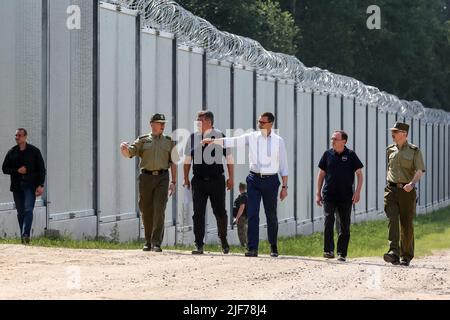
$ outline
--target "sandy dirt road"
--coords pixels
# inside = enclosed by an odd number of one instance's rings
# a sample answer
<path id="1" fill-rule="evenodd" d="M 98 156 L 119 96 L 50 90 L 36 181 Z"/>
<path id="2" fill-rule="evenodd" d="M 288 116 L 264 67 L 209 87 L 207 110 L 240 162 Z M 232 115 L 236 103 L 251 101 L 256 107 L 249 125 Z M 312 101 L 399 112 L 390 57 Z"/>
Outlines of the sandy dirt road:
<path id="1" fill-rule="evenodd" d="M 414 259 L 409 267 L 387 265 L 381 258 L 350 258 L 346 263 L 318 258 L 281 256 L 275 259 L 264 255 L 257 258 L 248 258 L 240 254 L 205 253 L 201 256 L 192 256 L 190 252 L 166 251 L 162 253 L 144 252 L 137 250 L 97 250 L 50 248 L 16 245 L 0 245 L 0 299 L 185 299 L 252 299 L 281 299 L 285 300 L 312 299 L 450 299 L 450 250 L 436 252 L 431 256 Z"/>

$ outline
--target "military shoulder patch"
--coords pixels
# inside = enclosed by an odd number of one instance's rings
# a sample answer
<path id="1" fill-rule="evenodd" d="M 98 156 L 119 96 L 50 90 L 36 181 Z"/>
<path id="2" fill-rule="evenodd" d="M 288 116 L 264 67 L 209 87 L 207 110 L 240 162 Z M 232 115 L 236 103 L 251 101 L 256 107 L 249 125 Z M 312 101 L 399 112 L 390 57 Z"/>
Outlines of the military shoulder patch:
<path id="1" fill-rule="evenodd" d="M 409 147 L 414 150 L 418 150 L 419 149 L 416 145 L 412 144 L 409 144 Z"/>
<path id="2" fill-rule="evenodd" d="M 147 134 L 145 135 L 139 136 L 138 139 L 142 139 L 147 138 L 151 135 Z"/>
<path id="3" fill-rule="evenodd" d="M 395 144 L 392 144 L 388 145 L 386 149 L 389 149 L 395 146 Z"/>

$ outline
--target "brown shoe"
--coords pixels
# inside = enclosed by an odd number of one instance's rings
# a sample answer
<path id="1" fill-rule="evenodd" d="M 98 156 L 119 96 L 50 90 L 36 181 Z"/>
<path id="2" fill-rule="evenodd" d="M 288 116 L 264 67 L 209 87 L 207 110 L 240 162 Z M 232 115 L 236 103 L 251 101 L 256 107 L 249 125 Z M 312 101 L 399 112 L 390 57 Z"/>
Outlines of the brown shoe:
<path id="1" fill-rule="evenodd" d="M 390 263 L 394 265 L 398 265 L 400 264 L 399 257 L 393 253 L 385 253 L 383 257 L 385 262 L 386 262 Z"/>
<path id="2" fill-rule="evenodd" d="M 151 251 L 151 244 L 149 243 L 145 243 L 142 250 L 145 251 Z"/>
<path id="3" fill-rule="evenodd" d="M 158 245 L 154 245 L 152 251 L 155 252 L 162 252 L 162 250 L 160 246 Z"/>

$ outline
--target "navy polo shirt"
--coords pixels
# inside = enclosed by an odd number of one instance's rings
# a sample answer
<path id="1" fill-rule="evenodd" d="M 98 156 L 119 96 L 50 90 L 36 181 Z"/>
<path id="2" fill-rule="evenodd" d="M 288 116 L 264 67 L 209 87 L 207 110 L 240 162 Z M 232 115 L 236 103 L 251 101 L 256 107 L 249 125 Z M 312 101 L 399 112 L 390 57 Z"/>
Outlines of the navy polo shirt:
<path id="1" fill-rule="evenodd" d="M 352 200 L 354 189 L 353 187 L 355 178 L 355 171 L 364 167 L 355 152 L 345 147 L 344 151 L 340 155 L 333 149 L 327 150 L 323 155 L 319 163 L 318 167 L 326 172 L 322 193 L 324 201 L 343 202 L 351 202 Z"/>

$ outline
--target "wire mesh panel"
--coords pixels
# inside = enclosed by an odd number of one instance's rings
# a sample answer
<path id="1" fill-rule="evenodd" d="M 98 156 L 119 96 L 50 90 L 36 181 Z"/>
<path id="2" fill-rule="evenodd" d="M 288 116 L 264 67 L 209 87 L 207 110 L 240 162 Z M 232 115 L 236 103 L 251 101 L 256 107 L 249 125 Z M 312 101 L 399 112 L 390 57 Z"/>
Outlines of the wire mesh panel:
<path id="1" fill-rule="evenodd" d="M 378 150 L 377 145 L 377 132 L 376 123 L 377 111 L 376 106 L 369 104 L 367 112 L 368 117 L 367 124 L 368 125 L 367 132 L 367 149 L 366 168 L 365 172 L 366 176 L 367 200 L 367 212 L 371 212 L 376 210 L 377 206 L 377 198 L 382 196 L 383 193 L 379 194 L 377 186 L 379 183 L 384 184 L 384 180 L 379 181 L 377 175 L 377 154 Z M 355 177 L 355 188 L 357 181 Z"/>
<path id="2" fill-rule="evenodd" d="M 378 162 L 378 184 L 377 195 L 378 211 L 380 212 L 384 211 L 384 189 L 386 185 L 387 164 L 386 159 L 386 148 L 388 144 L 386 134 L 387 130 L 386 125 L 386 119 L 387 113 L 379 111 L 377 114 L 378 120 L 378 144 L 377 146 L 378 150 L 377 154 Z"/>
<path id="3" fill-rule="evenodd" d="M 445 152 L 444 150 L 445 158 L 444 168 L 445 170 L 444 176 L 445 182 L 445 197 L 448 201 L 450 198 L 450 126 L 448 123 L 445 127 L 444 142 L 445 140 L 444 146 L 445 144 Z"/>
<path id="4" fill-rule="evenodd" d="M 432 167 L 433 173 L 432 171 L 433 181 L 433 194 L 432 201 L 433 205 L 438 203 L 439 199 L 439 177 L 440 173 L 439 162 L 439 125 L 437 124 L 433 124 L 432 129 L 433 140 L 432 143 Z"/>
<path id="5" fill-rule="evenodd" d="M 330 138 L 334 130 L 341 130 L 341 97 L 336 95 L 330 95 L 329 100 L 329 132 L 328 134 Z"/>
<path id="6" fill-rule="evenodd" d="M 444 165 L 444 175 L 445 185 L 444 183 L 445 191 L 445 199 L 449 200 L 450 198 L 450 125 L 447 124 L 445 127 L 444 138 L 444 144 L 445 148 L 444 153 L 445 160 Z"/>
<path id="7" fill-rule="evenodd" d="M 63 220 L 78 217 L 94 215 L 93 205 L 94 189 L 93 183 L 94 177 L 93 136 L 94 132 L 93 125 L 93 77 L 94 67 L 93 44 L 94 22 L 94 5 L 92 1 L 86 0 L 78 1 L 60 0 L 51 0 L 49 4 L 49 51 L 50 59 L 48 120 L 47 136 L 48 142 L 48 194 L 50 221 Z M 79 30 L 66 28 L 67 15 L 66 9 L 74 3 L 80 8 L 81 25 Z"/>
<path id="8" fill-rule="evenodd" d="M 181 46 L 177 49 L 177 132 L 176 139 L 183 152 L 190 135 L 198 130 L 195 124 L 197 117 L 197 112 L 203 109 L 203 103 L 202 99 L 203 95 L 202 87 L 203 79 L 203 50 L 195 48 L 193 49 L 187 47 Z M 178 194 L 180 195 L 177 199 L 178 215 L 177 222 L 179 233 L 177 241 L 184 244 L 193 244 L 192 217 L 193 213 L 192 204 L 184 203 L 185 199 L 184 195 L 185 191 L 182 186 L 183 184 L 183 168 L 182 161 L 178 167 L 180 174 L 178 174 Z M 192 173 L 193 169 L 191 167 L 190 174 L 190 180 L 192 177 Z"/>
<path id="9" fill-rule="evenodd" d="M 427 153 L 427 126 L 425 122 L 424 121 L 420 121 L 420 126 L 419 124 L 420 130 L 420 138 L 419 145 L 420 149 L 421 149 L 425 164 L 426 172 L 419 184 L 419 206 L 422 208 L 426 206 L 426 201 L 427 185 L 427 181 L 429 178 L 428 164 Z"/>
<path id="10" fill-rule="evenodd" d="M 440 124 L 439 124 L 437 130 L 438 128 L 438 165 L 439 169 L 438 182 L 438 202 L 440 202 L 444 201 L 445 197 L 444 196 L 444 181 L 445 177 L 444 160 L 444 154 L 445 150 L 444 141 L 444 125 Z"/>
<path id="11" fill-rule="evenodd" d="M 284 139 L 288 160 L 289 173 L 288 176 L 288 197 L 283 201 L 278 203 L 278 211 L 277 211 L 279 223 L 283 226 L 287 223 L 294 222 L 294 199 L 296 191 L 294 188 L 294 164 L 296 159 L 295 148 L 295 128 L 296 122 L 294 108 L 294 82 L 281 80 L 278 84 L 278 102 L 276 118 L 277 116 L 277 127 L 279 131 L 279 135 Z M 287 229 L 286 232 L 290 232 Z"/>
<path id="12" fill-rule="evenodd" d="M 370 175 L 369 168 L 367 164 L 369 159 L 367 159 L 366 154 L 367 144 L 366 139 L 367 135 L 366 122 L 366 116 L 367 106 L 359 101 L 357 101 L 355 111 L 355 148 L 354 150 L 363 164 L 365 168 L 364 172 L 366 173 L 366 182 L 363 186 L 361 190 L 361 195 L 359 203 L 355 204 L 355 214 L 361 214 L 365 213 L 367 208 L 366 204 L 367 200 L 366 194 L 367 182 L 367 176 Z"/>
<path id="13" fill-rule="evenodd" d="M 267 112 L 275 113 L 275 78 L 258 75 L 256 85 L 256 121 L 262 113 Z M 266 217 L 263 204 L 263 201 L 261 201 L 260 208 L 260 226 L 266 225 Z M 266 238 L 266 232 L 260 232 L 260 237 Z M 274 128 L 277 128 L 277 124 L 276 122 Z"/>
<path id="14" fill-rule="evenodd" d="M 311 216 L 315 203 L 313 199 L 316 191 L 312 189 L 311 182 L 314 178 L 311 169 L 317 165 L 316 163 L 312 163 L 311 144 L 311 134 L 312 122 L 311 113 L 312 109 L 311 100 L 311 93 L 301 91 L 297 91 L 297 121 L 298 134 L 296 140 L 298 153 L 296 158 L 297 164 L 297 190 L 296 194 L 297 200 L 297 219 L 299 223 L 307 223 L 311 222 Z"/>
<path id="15" fill-rule="evenodd" d="M 2 8 L 0 12 L 0 37 L 1 41 L 0 52 L 0 159 L 3 162 L 7 152 L 15 143 L 14 136 L 16 127 L 25 127 L 28 132 L 28 142 L 40 148 L 45 158 L 44 142 L 42 136 L 44 123 L 43 102 L 43 91 L 46 87 L 43 81 L 42 32 L 42 2 L 33 0 L 20 0 L 16 1 L 2 1 Z M 9 176 L 0 174 L 0 211 L 13 209 L 13 197 L 9 190 L 10 184 Z M 37 202 L 42 205 L 42 200 Z"/>
<path id="16" fill-rule="evenodd" d="M 152 29 L 143 29 L 141 32 L 141 81 L 142 88 L 141 93 L 141 117 L 140 133 L 144 134 L 149 132 L 149 120 L 154 113 L 163 113 L 168 121 L 165 128 L 165 134 L 169 134 L 173 131 L 172 120 L 175 115 L 172 114 L 173 98 L 173 34 L 165 33 L 158 33 Z"/>
<path id="17" fill-rule="evenodd" d="M 98 137 L 99 141 L 98 146 L 99 175 L 98 173 L 100 223 L 107 223 L 125 219 L 136 218 L 136 162 L 122 157 L 119 150 L 119 146 L 122 141 L 133 141 L 136 137 L 136 50 L 136 16 L 131 12 L 118 12 L 109 8 L 99 7 L 99 43 L 100 59 L 99 63 L 100 91 L 100 99 L 98 117 Z"/>
<path id="18" fill-rule="evenodd" d="M 234 107 L 233 121 L 234 123 L 232 136 L 238 136 L 253 130 L 256 120 L 254 119 L 253 108 L 254 103 L 253 90 L 253 78 L 254 74 L 251 69 L 244 69 L 238 66 L 235 66 L 234 71 L 233 101 Z M 233 197 L 236 198 L 239 193 L 238 184 L 241 182 L 246 183 L 246 179 L 249 173 L 248 148 L 243 146 L 241 147 L 233 147 L 233 155 L 235 162 L 235 174 L 234 172 L 235 185 L 233 191 Z"/>
<path id="19" fill-rule="evenodd" d="M 348 135 L 349 139 L 347 143 L 347 147 L 353 150 L 355 145 L 354 136 L 354 99 L 347 97 L 345 97 L 343 103 L 343 129 Z"/>
<path id="20" fill-rule="evenodd" d="M 314 196 L 317 190 L 317 177 L 319 170 L 318 165 L 321 158 L 326 150 L 329 149 L 329 138 L 327 132 L 326 120 L 327 118 L 327 96 L 323 94 L 314 93 L 313 118 L 313 138 L 312 142 L 314 145 L 314 153 L 313 166 L 314 170 L 313 172 L 314 186 L 312 191 Z M 324 215 L 323 208 L 317 206 L 314 200 L 313 215 L 314 221 L 316 221 L 318 229 L 323 228 L 322 220 Z"/>
<path id="21" fill-rule="evenodd" d="M 425 204 L 427 207 L 433 205 L 434 191 L 434 185 L 433 180 L 435 176 L 433 164 L 433 124 L 427 122 L 426 127 L 426 145 L 425 152 L 423 156 L 425 157 L 427 177 L 426 182 L 426 200 Z"/>
<path id="22" fill-rule="evenodd" d="M 230 78 L 231 72 L 230 70 L 231 64 L 227 63 L 218 63 L 218 61 L 209 61 L 207 65 L 207 86 L 207 109 L 212 111 L 214 114 L 214 127 L 220 130 L 228 136 L 227 132 L 231 127 L 230 121 L 231 117 Z M 217 234 L 218 230 L 215 216 L 214 216 L 210 201 L 208 201 L 207 214 L 207 222 L 208 220 L 207 230 L 208 236 L 210 241 L 217 242 L 218 240 Z M 228 219 L 229 220 L 232 215 L 232 207 L 230 204 L 231 191 L 226 191 L 226 197 L 225 202 Z M 228 179 L 228 171 L 225 158 L 224 160 L 223 158 L 225 175 L 226 179 Z"/>
<path id="23" fill-rule="evenodd" d="M 258 74 L 257 80 L 257 84 L 256 93 L 257 91 L 256 100 L 256 115 L 257 119 L 263 112 L 270 112 L 275 113 L 275 79 L 270 77 L 265 77 Z"/>
<path id="24" fill-rule="evenodd" d="M 162 32 L 158 32 L 152 29 L 142 29 L 140 34 L 141 36 L 141 41 L 140 45 L 141 49 L 140 70 L 142 88 L 141 93 L 140 120 L 139 135 L 145 134 L 151 131 L 149 121 L 153 113 L 160 113 L 164 114 L 168 122 L 166 124 L 164 134 L 172 136 L 173 128 L 173 119 L 175 116 L 172 111 L 173 103 L 173 77 L 173 46 L 174 38 L 173 34 Z M 165 226 L 172 226 L 173 222 L 172 202 L 175 198 L 170 198 L 167 204 L 165 216 Z M 143 229 L 143 225 L 141 225 L 141 230 Z"/>

